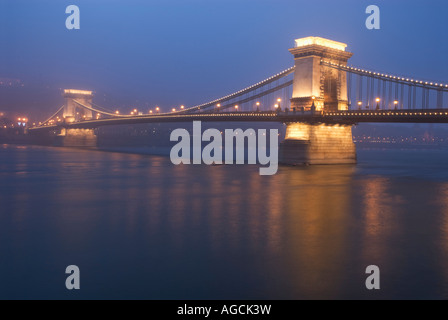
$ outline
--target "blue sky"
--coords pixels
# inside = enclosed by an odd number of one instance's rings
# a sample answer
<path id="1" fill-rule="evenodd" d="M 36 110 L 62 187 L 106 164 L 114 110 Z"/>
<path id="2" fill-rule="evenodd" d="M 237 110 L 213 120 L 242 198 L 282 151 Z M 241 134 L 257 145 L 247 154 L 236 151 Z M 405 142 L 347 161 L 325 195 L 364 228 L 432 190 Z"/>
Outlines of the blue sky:
<path id="1" fill-rule="evenodd" d="M 448 45 L 446 38 L 448 7 L 447 1 L 377 0 L 373 1 L 355 0 L 340 1 L 328 0 L 301 1 L 279 0 L 165 0 L 159 1 L 115 0 L 0 0 L 0 78 L 20 79 L 25 85 L 20 88 L 0 88 L 0 111 L 47 115 L 62 104 L 60 88 L 94 89 L 97 103 L 110 108 L 123 105 L 152 107 L 157 104 L 167 109 L 182 104 L 191 106 L 235 91 L 293 65 L 293 58 L 288 51 L 296 37 L 319 36 L 347 43 L 354 54 L 350 64 L 386 72 L 448 82 Z M 365 9 L 370 4 L 377 4 L 381 10 L 381 30 L 367 30 L 365 26 Z M 81 30 L 67 30 L 65 26 L 65 8 L 72 3 L 80 7 L 81 14 Z"/>

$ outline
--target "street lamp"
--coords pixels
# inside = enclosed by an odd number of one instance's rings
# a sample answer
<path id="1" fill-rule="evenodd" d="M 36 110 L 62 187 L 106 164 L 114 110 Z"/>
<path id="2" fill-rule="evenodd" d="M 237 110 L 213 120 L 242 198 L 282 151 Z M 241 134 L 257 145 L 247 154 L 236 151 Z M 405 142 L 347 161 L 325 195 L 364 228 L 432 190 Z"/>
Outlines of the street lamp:
<path id="1" fill-rule="evenodd" d="M 311 110 L 314 114 L 315 109 L 316 111 L 315 102 L 315 97 L 313 94 L 312 99 L 312 103 Z"/>
<path id="2" fill-rule="evenodd" d="M 358 101 L 357 105 L 358 103 L 358 109 L 361 110 L 362 106 L 362 101 Z"/>
<path id="3" fill-rule="evenodd" d="M 172 112 L 175 112 L 177 110 L 174 108 L 173 107 Z"/>
<path id="4" fill-rule="evenodd" d="M 235 105 L 235 110 L 238 111 L 239 106 L 237 105 Z"/>
<path id="5" fill-rule="evenodd" d="M 381 108 L 379 106 L 380 98 L 377 97 L 376 100 L 376 104 L 377 102 L 376 106 L 376 110 L 379 110 Z"/>
<path id="6" fill-rule="evenodd" d="M 156 113 L 159 113 L 159 109 L 160 110 L 158 106 L 156 108 Z"/>
<path id="7" fill-rule="evenodd" d="M 259 110 L 260 102 L 256 102 L 256 106 L 257 106 L 256 110 L 257 112 L 261 110 Z"/>
<path id="8" fill-rule="evenodd" d="M 181 109 L 183 110 L 184 109 L 184 105 L 181 105 L 180 108 Z"/>
<path id="9" fill-rule="evenodd" d="M 394 109 L 397 110 L 398 102 L 398 100 L 394 100 L 393 104 L 394 102 Z"/>
<path id="10" fill-rule="evenodd" d="M 280 104 L 282 100 L 280 99 L 282 98 L 278 98 L 277 101 L 278 105 L 278 109 L 281 110 L 281 104 Z"/>

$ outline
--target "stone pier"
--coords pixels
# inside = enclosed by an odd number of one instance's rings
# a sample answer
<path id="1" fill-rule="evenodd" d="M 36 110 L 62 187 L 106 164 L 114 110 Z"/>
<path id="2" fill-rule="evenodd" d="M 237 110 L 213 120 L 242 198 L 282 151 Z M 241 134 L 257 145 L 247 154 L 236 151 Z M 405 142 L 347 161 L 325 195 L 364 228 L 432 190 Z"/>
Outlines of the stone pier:
<path id="1" fill-rule="evenodd" d="M 352 137 L 352 126 L 340 124 L 325 124 L 291 123 L 287 125 L 285 140 L 280 145 L 280 162 L 284 164 L 294 165 L 309 164 L 352 164 L 356 163 L 356 149 Z"/>
<path id="2" fill-rule="evenodd" d="M 62 129 L 60 134 L 57 135 L 55 141 L 55 146 L 68 147 L 91 148 L 97 148 L 97 137 L 95 134 L 94 129 Z"/>

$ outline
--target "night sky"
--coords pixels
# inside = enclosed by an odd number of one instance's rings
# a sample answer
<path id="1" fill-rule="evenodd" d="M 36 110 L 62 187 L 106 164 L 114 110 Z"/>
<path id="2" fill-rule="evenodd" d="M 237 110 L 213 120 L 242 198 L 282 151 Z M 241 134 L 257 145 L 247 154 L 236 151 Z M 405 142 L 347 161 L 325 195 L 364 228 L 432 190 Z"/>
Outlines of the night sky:
<path id="1" fill-rule="evenodd" d="M 447 1 L 375 0 L 324 1 L 248 0 L 162 0 L 158 1 L 114 0 L 0 0 L 0 79 L 15 80 L 18 84 L 0 86 L 0 110 L 12 116 L 21 113 L 40 119 L 45 118 L 62 105 L 61 88 L 71 88 L 95 90 L 95 103 L 111 109 L 119 108 L 124 111 L 137 107 L 143 110 L 159 105 L 165 110 L 181 104 L 190 106 L 222 96 L 252 84 L 293 65 L 293 58 L 287 49 L 293 46 L 295 37 L 320 36 L 347 43 L 349 51 L 355 53 L 349 64 L 374 70 L 432 80 L 448 82 L 448 44 L 445 33 L 448 25 L 448 5 Z M 365 8 L 371 4 L 377 4 L 381 10 L 381 30 L 367 30 Z M 68 30 L 65 26 L 66 15 L 65 8 L 71 4 L 79 6 L 81 14 L 81 30 Z"/>

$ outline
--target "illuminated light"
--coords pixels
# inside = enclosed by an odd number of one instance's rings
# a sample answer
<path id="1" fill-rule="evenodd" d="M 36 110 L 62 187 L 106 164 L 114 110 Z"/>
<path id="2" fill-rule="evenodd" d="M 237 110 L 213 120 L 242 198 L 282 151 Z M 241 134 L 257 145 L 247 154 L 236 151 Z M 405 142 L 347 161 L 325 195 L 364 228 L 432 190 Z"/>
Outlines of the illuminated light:
<path id="1" fill-rule="evenodd" d="M 260 106 L 260 102 L 256 102 L 256 105 L 259 106 Z"/>
<path id="2" fill-rule="evenodd" d="M 362 105 L 362 101 L 358 101 L 358 105 L 361 106 Z"/>
<path id="3" fill-rule="evenodd" d="M 159 111 L 159 107 L 156 107 L 156 111 Z"/>
<path id="4" fill-rule="evenodd" d="M 303 38 L 297 39 L 295 41 L 295 46 L 298 47 L 302 47 L 312 45 L 317 45 L 326 47 L 342 51 L 345 51 L 347 44 L 331 40 L 318 37 L 305 37 L 307 38 Z"/>
<path id="5" fill-rule="evenodd" d="M 380 102 L 380 98 L 376 98 L 376 101 L 377 103 Z"/>
<path id="6" fill-rule="evenodd" d="M 239 107 L 240 106 L 236 105 L 234 107 L 237 111 Z"/>
<path id="7" fill-rule="evenodd" d="M 276 104 L 273 106 L 277 109 L 279 106 L 280 105 Z"/>
<path id="8" fill-rule="evenodd" d="M 68 89 L 64 89 L 64 93 L 67 94 L 73 94 L 88 95 L 92 95 L 92 91 L 82 90 Z"/>
<path id="9" fill-rule="evenodd" d="M 115 113 L 118 115 L 119 113 L 118 109 Z"/>
<path id="10" fill-rule="evenodd" d="M 175 112 L 177 110 L 174 108 L 173 107 L 172 112 Z"/>
<path id="11" fill-rule="evenodd" d="M 394 100 L 394 105 L 397 105 L 398 104 L 398 100 Z"/>
<path id="12" fill-rule="evenodd" d="M 219 102 L 217 105 L 218 108 L 222 106 L 221 105 Z"/>
<path id="13" fill-rule="evenodd" d="M 280 97 L 279 99 L 278 97 L 277 102 L 281 102 L 282 101 Z"/>
<path id="14" fill-rule="evenodd" d="M 151 110 L 148 112 L 151 114 L 154 112 Z"/>

